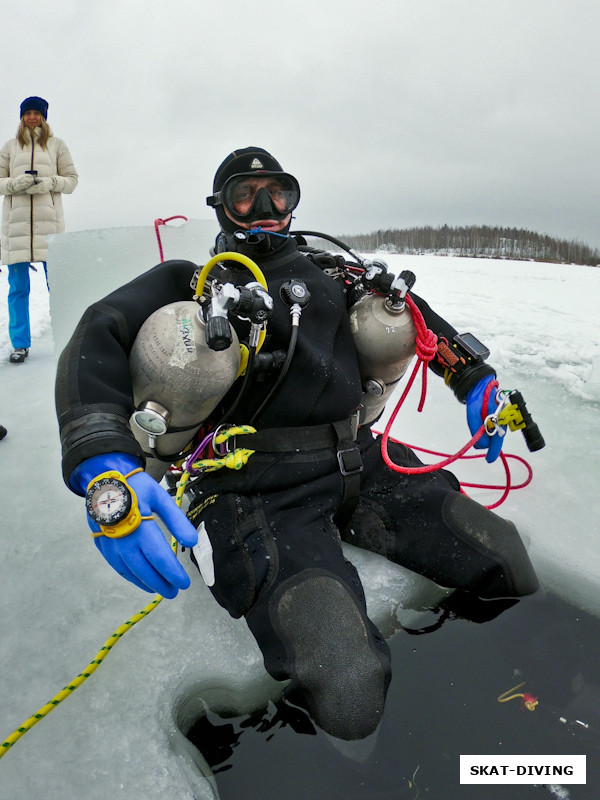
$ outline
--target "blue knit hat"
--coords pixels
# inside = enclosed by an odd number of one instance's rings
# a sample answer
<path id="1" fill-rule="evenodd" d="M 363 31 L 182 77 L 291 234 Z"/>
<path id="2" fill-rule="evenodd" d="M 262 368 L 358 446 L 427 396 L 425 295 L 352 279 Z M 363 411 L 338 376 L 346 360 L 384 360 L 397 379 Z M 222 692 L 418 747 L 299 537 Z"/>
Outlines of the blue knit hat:
<path id="1" fill-rule="evenodd" d="M 31 110 L 38 111 L 47 121 L 48 102 L 40 97 L 33 96 L 27 98 L 21 103 L 20 110 L 20 117 L 22 118 L 25 112 Z"/>

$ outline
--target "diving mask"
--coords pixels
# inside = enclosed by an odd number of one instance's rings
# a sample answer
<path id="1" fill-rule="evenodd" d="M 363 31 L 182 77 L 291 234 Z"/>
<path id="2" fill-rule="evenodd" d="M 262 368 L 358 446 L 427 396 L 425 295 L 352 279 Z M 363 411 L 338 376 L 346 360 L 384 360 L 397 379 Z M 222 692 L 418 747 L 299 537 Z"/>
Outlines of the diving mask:
<path id="1" fill-rule="evenodd" d="M 240 221 L 262 219 L 284 220 L 297 206 L 300 199 L 300 190 L 298 182 L 292 175 L 285 173 L 260 174 L 255 172 L 232 175 L 225 183 L 220 191 L 207 198 L 207 205 L 214 207 L 221 205 L 236 219 Z"/>

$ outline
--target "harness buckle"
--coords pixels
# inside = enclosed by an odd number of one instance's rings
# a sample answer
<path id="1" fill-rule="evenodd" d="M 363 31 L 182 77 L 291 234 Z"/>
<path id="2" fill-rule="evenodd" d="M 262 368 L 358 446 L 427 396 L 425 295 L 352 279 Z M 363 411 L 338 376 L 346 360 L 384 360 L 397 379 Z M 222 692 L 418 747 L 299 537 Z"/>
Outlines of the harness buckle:
<path id="1" fill-rule="evenodd" d="M 336 454 L 341 474 L 345 477 L 357 474 L 363 471 L 363 466 L 359 448 L 356 446 L 351 448 L 340 450 L 338 450 Z"/>

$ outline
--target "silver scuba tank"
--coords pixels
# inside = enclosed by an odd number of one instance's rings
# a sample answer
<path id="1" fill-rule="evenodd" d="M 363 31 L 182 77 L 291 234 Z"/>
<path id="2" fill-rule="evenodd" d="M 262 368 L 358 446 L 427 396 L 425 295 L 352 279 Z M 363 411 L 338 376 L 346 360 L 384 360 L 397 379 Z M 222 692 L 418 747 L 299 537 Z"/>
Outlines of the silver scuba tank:
<path id="1" fill-rule="evenodd" d="M 397 384 L 406 371 L 415 353 L 416 332 L 411 313 L 404 300 L 386 297 L 372 293 L 363 295 L 349 310 L 350 323 L 357 351 L 363 391 L 359 424 L 370 424 L 378 418 Z"/>
<path id="2" fill-rule="evenodd" d="M 134 400 L 137 409 L 130 422 L 131 429 L 144 451 L 166 456 L 179 452 L 190 442 L 200 426 L 233 385 L 240 367 L 240 349 L 237 335 L 231 326 L 231 343 L 227 348 L 216 351 L 207 346 L 206 329 L 199 305 L 193 301 L 180 301 L 164 306 L 153 313 L 143 324 L 134 342 L 129 361 Z M 167 470 L 168 463 L 158 461 L 153 465 L 147 463 L 146 470 L 157 479 Z"/>

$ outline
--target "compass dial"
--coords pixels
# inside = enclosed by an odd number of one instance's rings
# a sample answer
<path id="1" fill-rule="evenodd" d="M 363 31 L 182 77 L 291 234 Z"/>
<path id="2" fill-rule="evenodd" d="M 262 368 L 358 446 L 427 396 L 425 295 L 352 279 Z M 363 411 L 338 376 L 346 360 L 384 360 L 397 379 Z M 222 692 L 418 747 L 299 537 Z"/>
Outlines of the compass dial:
<path id="1" fill-rule="evenodd" d="M 99 524 L 107 526 L 116 524 L 125 518 L 131 509 L 132 500 L 130 491 L 123 482 L 115 478 L 102 478 L 93 482 L 88 490 L 86 498 L 86 507 L 91 518 Z"/>

